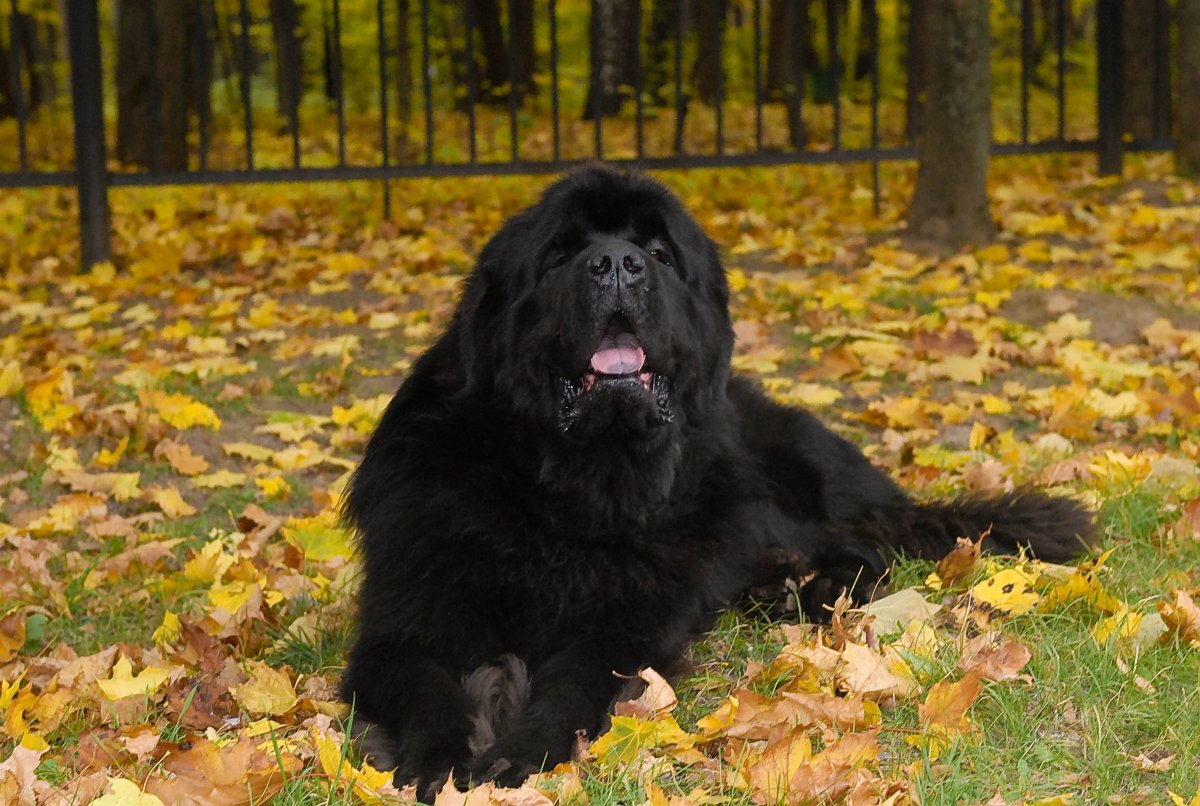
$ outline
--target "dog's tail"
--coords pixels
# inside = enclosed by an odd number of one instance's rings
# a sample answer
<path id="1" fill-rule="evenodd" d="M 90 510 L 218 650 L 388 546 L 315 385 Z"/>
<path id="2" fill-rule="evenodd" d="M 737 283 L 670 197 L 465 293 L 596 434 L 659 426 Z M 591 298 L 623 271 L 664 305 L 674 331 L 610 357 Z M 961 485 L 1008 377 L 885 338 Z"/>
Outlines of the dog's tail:
<path id="1" fill-rule="evenodd" d="M 856 526 L 855 532 L 880 549 L 900 549 L 909 555 L 938 560 L 951 550 L 960 536 L 974 540 L 984 535 L 982 550 L 994 553 L 1014 553 L 1023 546 L 1035 557 L 1048 562 L 1063 562 L 1086 551 L 1098 540 L 1093 514 L 1080 503 L 1069 498 L 1053 497 L 1029 489 L 1000 495 L 969 494 L 945 501 L 915 502 L 910 506 L 873 512 Z"/>

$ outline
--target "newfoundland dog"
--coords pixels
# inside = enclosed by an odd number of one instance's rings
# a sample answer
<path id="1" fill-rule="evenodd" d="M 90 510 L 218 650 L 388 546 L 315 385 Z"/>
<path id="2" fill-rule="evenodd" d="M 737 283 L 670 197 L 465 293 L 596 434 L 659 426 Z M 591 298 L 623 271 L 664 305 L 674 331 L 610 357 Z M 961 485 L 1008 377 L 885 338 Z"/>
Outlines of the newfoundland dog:
<path id="1" fill-rule="evenodd" d="M 594 737 L 623 681 L 643 667 L 669 668 L 720 611 L 781 566 L 804 575 L 800 605 L 817 620 L 843 589 L 862 599 L 882 577 L 889 549 L 938 558 L 961 536 L 987 535 L 984 546 L 1005 551 L 1028 545 L 1038 557 L 1056 562 L 1081 551 L 1093 534 L 1092 516 L 1073 501 L 1030 492 L 929 503 L 914 502 L 856 449 L 804 411 L 772 403 L 750 380 L 730 375 L 732 335 L 726 278 L 715 246 L 667 188 L 645 176 L 592 168 L 553 183 L 536 204 L 510 219 L 483 249 L 450 326 L 418 361 L 383 415 L 348 492 L 346 510 L 361 539 L 365 565 L 358 639 L 350 654 L 341 692 L 356 707 L 356 730 L 377 767 L 396 768 L 396 783 L 416 782 L 426 797 L 448 778 L 516 784 L 533 772 L 567 759 L 578 730 Z"/>

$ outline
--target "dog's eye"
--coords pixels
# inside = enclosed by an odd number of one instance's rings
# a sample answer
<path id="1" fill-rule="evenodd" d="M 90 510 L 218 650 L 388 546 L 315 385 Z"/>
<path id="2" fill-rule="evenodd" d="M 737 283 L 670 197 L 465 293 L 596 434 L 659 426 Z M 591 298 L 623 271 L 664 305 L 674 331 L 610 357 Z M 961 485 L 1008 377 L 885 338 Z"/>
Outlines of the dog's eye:
<path id="1" fill-rule="evenodd" d="M 672 266 L 673 264 L 670 254 L 665 249 L 659 248 L 656 248 L 649 250 L 649 254 L 659 262 L 667 266 Z"/>
<path id="2" fill-rule="evenodd" d="M 559 250 L 555 250 L 548 255 L 546 259 L 546 266 L 549 268 L 559 268 L 568 262 L 569 256 L 565 251 Z"/>

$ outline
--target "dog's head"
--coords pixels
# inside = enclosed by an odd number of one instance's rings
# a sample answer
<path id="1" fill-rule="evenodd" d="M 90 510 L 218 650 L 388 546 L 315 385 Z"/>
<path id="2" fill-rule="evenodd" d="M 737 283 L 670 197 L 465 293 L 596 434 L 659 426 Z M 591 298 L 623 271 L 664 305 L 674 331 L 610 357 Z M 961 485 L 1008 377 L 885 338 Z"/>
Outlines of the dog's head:
<path id="1" fill-rule="evenodd" d="M 668 189 L 645 176 L 595 168 L 576 173 L 552 185 L 535 205 L 509 220 L 484 248 L 458 311 L 461 354 L 471 388 L 500 396 L 519 416 L 544 421 L 572 442 L 646 439 L 682 420 L 696 422 L 724 391 L 732 342 L 726 280 L 713 243 Z"/>

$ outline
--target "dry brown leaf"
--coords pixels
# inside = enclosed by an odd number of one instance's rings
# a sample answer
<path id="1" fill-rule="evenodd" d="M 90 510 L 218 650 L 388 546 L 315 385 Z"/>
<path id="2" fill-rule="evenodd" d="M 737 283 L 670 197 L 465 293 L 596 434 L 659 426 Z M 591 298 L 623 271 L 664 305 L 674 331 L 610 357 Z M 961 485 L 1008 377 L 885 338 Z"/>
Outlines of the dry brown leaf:
<path id="1" fill-rule="evenodd" d="M 915 694 L 918 687 L 904 661 L 897 655 L 888 656 L 877 652 L 864 645 L 847 642 L 841 653 L 841 662 L 837 671 L 840 687 L 851 694 L 860 694 L 869 699 L 882 701 L 907 698 Z"/>
<path id="2" fill-rule="evenodd" d="M 742 770 L 749 779 L 753 802 L 761 804 L 775 804 L 784 801 L 789 793 L 791 783 L 801 765 L 812 758 L 812 744 L 804 729 L 800 728 L 782 734 L 768 742 L 760 757 Z"/>
<path id="3" fill-rule="evenodd" d="M 206 472 L 209 467 L 208 461 L 202 457 L 193 453 L 188 445 L 164 438 L 154 449 L 154 458 L 165 458 L 174 470 L 183 475 L 194 476 Z"/>
<path id="4" fill-rule="evenodd" d="M 161 767 L 174 778 L 150 777 L 145 783 L 145 791 L 162 799 L 164 803 L 180 806 L 241 806 L 265 802 L 284 785 L 285 778 L 297 772 L 303 765 L 299 758 L 289 752 L 267 753 L 257 747 L 261 740 L 243 735 L 235 742 L 219 747 L 206 739 L 197 739 L 186 749 L 181 748 L 165 756 Z"/>
<path id="5" fill-rule="evenodd" d="M 672 686 L 654 669 L 648 667 L 638 672 L 638 677 L 646 684 L 643 692 L 636 699 L 619 702 L 614 707 L 615 714 L 621 716 L 634 716 L 644 719 L 653 719 L 663 714 L 671 712 L 679 701 Z"/>
<path id="6" fill-rule="evenodd" d="M 945 731 L 955 733 L 968 731 L 973 727 L 966 717 L 966 713 L 981 691 L 981 675 L 978 669 L 972 668 L 959 681 L 951 682 L 944 680 L 940 681 L 931 688 L 924 703 L 919 706 L 919 715 L 922 722 L 928 726 L 937 726 Z"/>
<path id="7" fill-rule="evenodd" d="M 790 784 L 788 802 L 797 803 L 833 801 L 843 796 L 862 780 L 862 775 L 854 775 L 864 763 L 875 759 L 883 752 L 877 741 L 878 730 L 859 733 L 848 733 L 829 745 L 810 761 L 799 767 Z"/>
<path id="8" fill-rule="evenodd" d="M 737 704 L 731 723 L 724 729 L 724 735 L 753 740 L 768 739 L 779 734 L 781 728 L 835 728 L 842 731 L 852 730 L 878 722 L 879 713 L 876 706 L 866 704 L 861 696 L 839 697 L 824 693 L 804 693 L 782 692 L 777 698 L 766 697 L 742 688 L 733 694 Z"/>
<path id="9" fill-rule="evenodd" d="M 1168 642 L 1174 637 L 1184 644 L 1200 644 L 1200 609 L 1187 592 L 1180 590 L 1173 591 L 1174 599 L 1171 603 L 1161 602 L 1157 605 L 1158 611 L 1169 630 L 1161 639 L 1164 643 Z"/>
<path id="10" fill-rule="evenodd" d="M 975 669 L 985 680 L 1000 681 L 1020 678 L 1032 682 L 1031 676 L 1019 674 L 1031 658 L 1031 652 L 1027 647 L 999 633 L 984 633 L 972 639 L 964 646 L 958 667 L 962 671 L 968 673 Z"/>
<path id="11" fill-rule="evenodd" d="M 944 585 L 951 586 L 960 580 L 969 577 L 974 571 L 977 566 L 981 553 L 981 544 L 986 534 L 974 541 L 963 537 L 959 537 L 954 548 L 936 564 L 936 573 Z"/>

